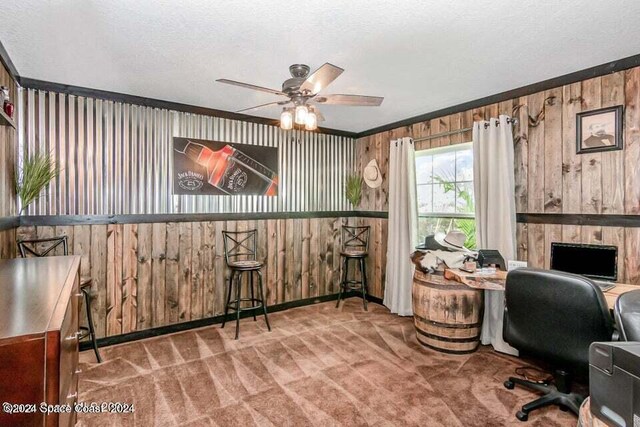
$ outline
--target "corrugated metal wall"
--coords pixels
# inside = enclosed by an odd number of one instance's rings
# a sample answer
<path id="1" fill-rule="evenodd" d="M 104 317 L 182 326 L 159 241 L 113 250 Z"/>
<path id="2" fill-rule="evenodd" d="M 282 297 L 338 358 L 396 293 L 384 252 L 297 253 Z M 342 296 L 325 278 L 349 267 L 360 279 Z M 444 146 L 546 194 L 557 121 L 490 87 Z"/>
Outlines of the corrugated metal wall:
<path id="1" fill-rule="evenodd" d="M 20 154 L 46 149 L 54 155 L 62 170 L 57 180 L 51 184 L 46 196 L 35 202 L 25 212 L 29 215 L 97 215 L 120 214 L 269 212 L 350 210 L 351 206 L 344 196 L 345 175 L 353 170 L 355 141 L 351 138 L 298 131 L 286 132 L 272 126 L 154 108 L 30 89 L 21 89 L 18 108 L 22 125 L 19 134 Z M 171 153 L 172 138 L 177 136 L 279 147 L 280 187 L 278 197 L 254 196 L 172 196 Z"/>

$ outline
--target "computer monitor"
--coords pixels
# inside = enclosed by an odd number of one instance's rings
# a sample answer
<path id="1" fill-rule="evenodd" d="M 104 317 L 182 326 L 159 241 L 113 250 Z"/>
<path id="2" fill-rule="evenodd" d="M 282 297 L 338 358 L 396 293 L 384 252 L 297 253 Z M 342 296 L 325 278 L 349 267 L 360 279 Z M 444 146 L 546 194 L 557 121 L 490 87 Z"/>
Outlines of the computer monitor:
<path id="1" fill-rule="evenodd" d="M 551 269 L 582 275 L 590 278 L 611 281 L 617 281 L 617 246 L 577 244 L 552 242 L 551 246 Z"/>

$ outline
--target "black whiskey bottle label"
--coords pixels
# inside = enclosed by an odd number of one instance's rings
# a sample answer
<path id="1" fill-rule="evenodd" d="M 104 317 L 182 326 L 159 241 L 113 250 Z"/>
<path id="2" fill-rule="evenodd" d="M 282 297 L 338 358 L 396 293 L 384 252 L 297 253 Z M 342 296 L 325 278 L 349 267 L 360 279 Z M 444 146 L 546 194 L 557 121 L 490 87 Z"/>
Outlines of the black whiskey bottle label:
<path id="1" fill-rule="evenodd" d="M 277 175 L 270 169 L 239 151 L 235 150 L 234 154 L 228 158 L 227 166 L 218 187 L 230 194 L 266 194 Z"/>

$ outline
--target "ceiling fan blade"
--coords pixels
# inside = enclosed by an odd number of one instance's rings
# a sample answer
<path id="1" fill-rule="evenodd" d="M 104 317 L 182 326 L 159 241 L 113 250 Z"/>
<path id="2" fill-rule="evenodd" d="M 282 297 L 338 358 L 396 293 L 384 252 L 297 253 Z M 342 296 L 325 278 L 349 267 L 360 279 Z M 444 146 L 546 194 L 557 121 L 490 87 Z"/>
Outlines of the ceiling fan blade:
<path id="1" fill-rule="evenodd" d="M 241 82 L 236 81 L 227 79 L 217 79 L 216 81 L 221 83 L 238 86 L 243 87 L 249 89 L 265 92 L 277 95 L 286 95 L 281 91 L 272 89 L 259 86 Z"/>
<path id="2" fill-rule="evenodd" d="M 330 95 L 326 95 L 316 96 L 313 100 L 313 102 L 322 104 L 333 105 L 358 106 L 379 106 L 383 101 L 383 97 L 355 95 L 337 94 L 332 94 Z"/>
<path id="3" fill-rule="evenodd" d="M 326 121 L 326 119 L 324 115 L 319 111 L 316 109 L 315 108 L 315 112 L 317 119 L 318 122 L 322 122 Z"/>
<path id="4" fill-rule="evenodd" d="M 237 113 L 241 113 L 253 110 L 259 109 L 265 107 L 277 105 L 283 105 L 287 104 L 291 102 L 290 100 L 285 100 L 287 101 L 280 101 L 267 103 L 247 108 L 243 109 L 237 111 Z"/>
<path id="5" fill-rule="evenodd" d="M 345 70 L 329 63 L 326 63 L 316 70 L 304 81 L 300 87 L 301 91 L 307 90 L 310 94 L 316 94 L 325 88 L 339 76 Z"/>

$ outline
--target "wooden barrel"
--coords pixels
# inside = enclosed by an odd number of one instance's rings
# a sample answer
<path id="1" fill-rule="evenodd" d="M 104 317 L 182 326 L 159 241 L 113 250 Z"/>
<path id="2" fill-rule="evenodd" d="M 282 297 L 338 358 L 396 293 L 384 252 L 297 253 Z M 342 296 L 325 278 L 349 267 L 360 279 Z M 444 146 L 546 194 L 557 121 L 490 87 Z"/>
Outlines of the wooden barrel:
<path id="1" fill-rule="evenodd" d="M 412 304 L 418 341 L 425 346 L 442 352 L 456 354 L 464 354 L 473 352 L 478 348 L 483 314 L 483 291 L 471 288 L 463 284 L 446 279 L 442 276 L 426 274 L 416 270 L 414 276 L 412 294 Z"/>

